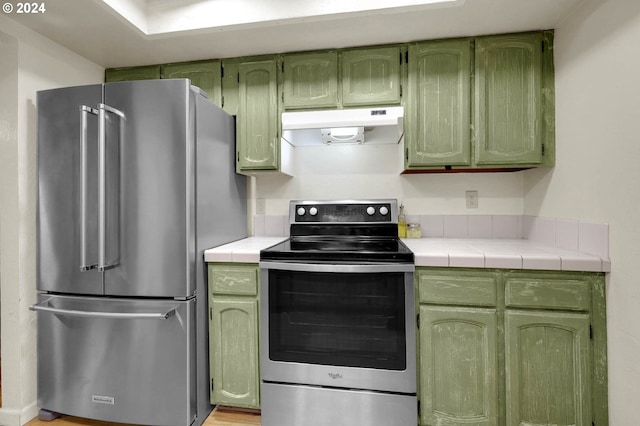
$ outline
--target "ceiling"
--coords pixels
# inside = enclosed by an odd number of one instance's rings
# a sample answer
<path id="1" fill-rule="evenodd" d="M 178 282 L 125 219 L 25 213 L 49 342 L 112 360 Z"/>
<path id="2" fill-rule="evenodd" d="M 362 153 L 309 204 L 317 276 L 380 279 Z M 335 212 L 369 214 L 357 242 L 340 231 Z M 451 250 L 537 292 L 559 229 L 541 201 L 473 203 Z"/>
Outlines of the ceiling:
<path id="1" fill-rule="evenodd" d="M 37 15 L 5 15 L 104 67 L 133 66 L 204 59 L 235 57 L 263 54 L 408 42 L 413 41 L 555 28 L 586 0 L 452 0 L 442 4 L 433 4 L 434 0 L 396 0 L 390 8 L 388 0 L 318 0 L 301 2 L 296 0 L 56 0 L 46 3 L 47 12 Z"/>

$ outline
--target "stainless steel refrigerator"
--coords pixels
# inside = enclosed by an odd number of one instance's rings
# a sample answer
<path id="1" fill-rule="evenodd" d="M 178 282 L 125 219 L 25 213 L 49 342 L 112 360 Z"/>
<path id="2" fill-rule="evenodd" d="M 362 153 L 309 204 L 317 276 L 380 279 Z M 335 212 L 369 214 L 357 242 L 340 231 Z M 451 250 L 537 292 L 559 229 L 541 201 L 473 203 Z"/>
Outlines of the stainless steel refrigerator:
<path id="1" fill-rule="evenodd" d="M 235 119 L 216 107 L 185 79 L 111 83 L 40 91 L 37 98 L 38 124 L 37 288 L 41 293 L 32 309 L 37 311 L 37 367 L 38 405 L 43 416 L 51 412 L 115 422 L 167 426 L 201 424 L 211 411 L 209 397 L 208 318 L 205 249 L 246 237 L 246 178 L 235 173 Z"/>

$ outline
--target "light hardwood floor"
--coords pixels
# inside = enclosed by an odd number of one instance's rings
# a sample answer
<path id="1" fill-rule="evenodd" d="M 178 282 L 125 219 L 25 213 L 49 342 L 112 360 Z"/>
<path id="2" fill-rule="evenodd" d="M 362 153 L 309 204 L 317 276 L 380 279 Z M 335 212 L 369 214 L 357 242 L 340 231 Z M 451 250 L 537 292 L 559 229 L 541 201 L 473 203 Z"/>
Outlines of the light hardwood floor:
<path id="1" fill-rule="evenodd" d="M 207 420 L 203 424 L 203 426 L 261 426 L 260 415 L 255 413 L 238 412 L 218 407 L 216 407 Z M 29 422 L 26 426 L 135 426 L 120 423 L 104 422 L 73 417 L 64 416 L 50 422 L 46 422 L 35 419 Z"/>

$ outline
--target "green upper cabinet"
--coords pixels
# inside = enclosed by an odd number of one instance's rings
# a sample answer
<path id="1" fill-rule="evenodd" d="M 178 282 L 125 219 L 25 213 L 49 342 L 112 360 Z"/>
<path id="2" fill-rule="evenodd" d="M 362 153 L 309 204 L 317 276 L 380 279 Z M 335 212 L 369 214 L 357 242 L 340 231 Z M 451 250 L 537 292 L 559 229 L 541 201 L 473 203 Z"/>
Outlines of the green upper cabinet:
<path id="1" fill-rule="evenodd" d="M 335 107 L 338 103 L 337 76 L 338 62 L 337 51 L 285 55 L 283 60 L 284 76 L 284 84 L 283 101 L 285 109 L 319 108 L 324 107 Z"/>
<path id="2" fill-rule="evenodd" d="M 543 32 L 476 38 L 475 122 L 476 138 L 476 163 L 481 165 L 520 164 L 537 164 L 542 162 L 542 130 L 543 119 L 542 110 Z"/>
<path id="3" fill-rule="evenodd" d="M 471 87 L 472 39 L 457 39 L 444 41 L 426 42 L 411 44 L 408 51 L 409 59 L 408 100 L 406 108 L 405 159 L 407 168 L 429 166 L 470 165 L 471 161 L 471 103 L 470 99 Z"/>
<path id="4" fill-rule="evenodd" d="M 386 104 L 399 104 L 401 99 L 401 79 L 400 66 L 401 56 L 400 47 L 381 47 L 383 48 L 345 50 L 341 54 L 342 76 L 342 102 L 344 106 L 352 106 Z"/>
<path id="5" fill-rule="evenodd" d="M 186 63 L 167 64 L 162 66 L 162 78 L 168 79 L 173 78 L 187 78 L 191 80 L 191 83 L 206 92 L 208 98 L 219 107 L 222 103 L 221 98 L 221 66 L 220 61 L 215 60 L 213 61 L 205 61 Z"/>
<path id="6" fill-rule="evenodd" d="M 589 315 L 585 313 L 543 312 L 529 312 L 507 311 L 505 315 L 506 349 L 506 387 L 512 391 L 506 394 L 506 413 L 507 425 L 531 425 L 592 426 L 591 373 L 591 345 L 589 329 L 590 323 Z"/>
<path id="7" fill-rule="evenodd" d="M 123 68 L 114 68 L 105 70 L 105 82 L 112 82 L 127 81 L 151 79 L 161 79 L 161 65 L 153 65 L 151 66 L 147 66 Z"/>
<path id="8" fill-rule="evenodd" d="M 280 148 L 277 79 L 277 59 L 252 62 L 245 62 L 238 65 L 238 90 L 237 139 L 237 172 L 247 172 L 259 170 L 277 170 L 279 166 L 279 152 Z"/>

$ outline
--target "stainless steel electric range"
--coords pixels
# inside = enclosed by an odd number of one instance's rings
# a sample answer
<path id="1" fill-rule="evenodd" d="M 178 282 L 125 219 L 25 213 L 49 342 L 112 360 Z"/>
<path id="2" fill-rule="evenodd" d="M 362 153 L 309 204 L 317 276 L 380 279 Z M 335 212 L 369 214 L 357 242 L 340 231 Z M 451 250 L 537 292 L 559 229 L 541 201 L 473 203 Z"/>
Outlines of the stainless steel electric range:
<path id="1" fill-rule="evenodd" d="M 413 278 L 415 257 L 397 236 L 397 200 L 317 201 L 291 201 L 290 206 L 290 239 L 260 252 L 261 352 L 261 401 L 263 426 L 324 426 L 328 425 L 413 426 L 417 425 L 415 311 Z"/>

